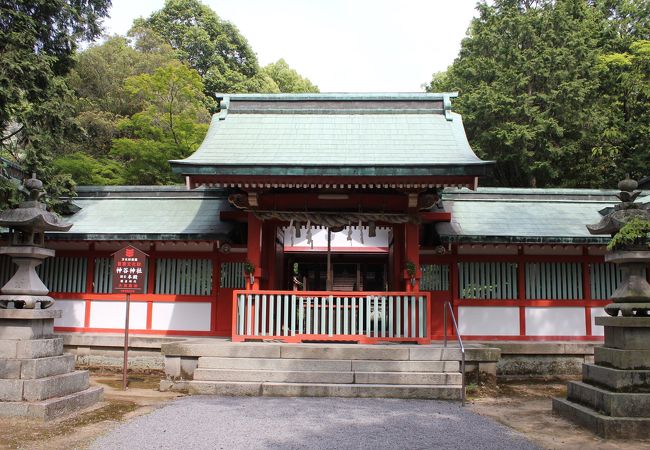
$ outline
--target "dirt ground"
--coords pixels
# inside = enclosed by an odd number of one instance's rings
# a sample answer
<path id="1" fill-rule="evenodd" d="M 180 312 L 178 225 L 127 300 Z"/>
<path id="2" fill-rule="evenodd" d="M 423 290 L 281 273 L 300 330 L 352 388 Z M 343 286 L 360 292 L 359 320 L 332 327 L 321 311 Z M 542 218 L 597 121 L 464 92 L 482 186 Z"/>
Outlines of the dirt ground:
<path id="1" fill-rule="evenodd" d="M 537 380 L 500 382 L 496 388 L 480 387 L 471 384 L 468 388 L 469 408 L 476 413 L 490 418 L 522 433 L 530 440 L 545 449 L 583 449 L 628 450 L 650 449 L 650 440 L 606 440 L 552 413 L 551 397 L 566 397 L 566 382 L 570 379 L 535 379 Z"/>
<path id="2" fill-rule="evenodd" d="M 37 421 L 0 418 L 0 449 L 63 450 L 87 448 L 94 440 L 120 422 L 148 413 L 161 406 L 171 399 L 181 396 L 182 394 L 158 391 L 158 384 L 163 375 L 161 372 L 155 372 L 130 374 L 128 391 L 122 391 L 122 376 L 118 373 L 99 370 L 92 370 L 91 375 L 91 385 L 104 387 L 104 401 L 93 408 L 68 417 L 45 423 Z"/>
<path id="3" fill-rule="evenodd" d="M 46 423 L 12 419 L 0 419 L 0 449 L 32 449 L 36 450 L 65 449 L 85 449 L 98 437 L 108 431 L 118 423 L 150 412 L 182 394 L 157 391 L 162 374 L 157 372 L 130 374 L 129 390 L 121 391 L 121 373 L 93 371 L 91 376 L 92 384 L 103 386 L 105 390 L 105 401 L 96 407 L 73 416 Z M 551 409 L 551 397 L 566 395 L 566 380 L 554 380 L 502 381 L 496 388 L 468 385 L 468 408 L 477 413 L 495 420 L 522 433 L 542 448 L 551 449 L 586 449 L 627 450 L 650 449 L 650 441 L 626 441 L 604 440 L 552 414 Z"/>

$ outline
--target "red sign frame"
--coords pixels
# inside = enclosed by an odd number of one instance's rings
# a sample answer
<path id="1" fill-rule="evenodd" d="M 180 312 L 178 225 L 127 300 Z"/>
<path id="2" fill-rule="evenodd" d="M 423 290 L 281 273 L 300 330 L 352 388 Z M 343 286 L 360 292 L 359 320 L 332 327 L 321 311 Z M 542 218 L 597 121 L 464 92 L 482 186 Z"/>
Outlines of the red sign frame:
<path id="1" fill-rule="evenodd" d="M 147 259 L 148 255 L 142 251 L 130 245 L 119 250 L 113 254 L 112 283 L 112 287 L 113 293 L 140 294 L 145 293 L 145 287 L 147 275 Z"/>

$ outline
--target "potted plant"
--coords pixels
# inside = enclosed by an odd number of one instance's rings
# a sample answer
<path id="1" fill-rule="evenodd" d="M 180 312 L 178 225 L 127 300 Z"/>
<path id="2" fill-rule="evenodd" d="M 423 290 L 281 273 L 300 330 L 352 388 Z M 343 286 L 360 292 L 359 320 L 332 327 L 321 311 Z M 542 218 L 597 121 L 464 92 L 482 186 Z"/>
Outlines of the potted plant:
<path id="1" fill-rule="evenodd" d="M 252 286 L 254 284 L 255 278 L 254 273 L 256 268 L 254 264 L 247 260 L 244 264 L 244 273 L 249 276 L 250 285 Z"/>
<path id="2" fill-rule="evenodd" d="M 415 263 L 409 260 L 405 262 L 405 269 L 407 273 L 410 278 L 411 286 L 415 286 L 416 280 L 417 267 Z"/>

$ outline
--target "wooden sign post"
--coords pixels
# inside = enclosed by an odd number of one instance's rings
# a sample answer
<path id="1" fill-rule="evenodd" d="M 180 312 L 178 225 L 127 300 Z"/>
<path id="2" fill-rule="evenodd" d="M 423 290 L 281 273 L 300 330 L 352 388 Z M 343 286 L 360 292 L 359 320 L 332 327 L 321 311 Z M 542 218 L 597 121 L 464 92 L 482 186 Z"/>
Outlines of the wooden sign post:
<path id="1" fill-rule="evenodd" d="M 146 264 L 147 254 L 132 246 L 128 246 L 119 250 L 113 254 L 112 283 L 112 289 L 113 293 L 126 293 L 126 306 L 124 336 L 123 384 L 123 390 L 127 390 L 128 352 L 129 321 L 130 311 L 130 295 L 133 293 L 140 294 L 145 292 L 145 284 L 147 277 L 147 266 Z"/>

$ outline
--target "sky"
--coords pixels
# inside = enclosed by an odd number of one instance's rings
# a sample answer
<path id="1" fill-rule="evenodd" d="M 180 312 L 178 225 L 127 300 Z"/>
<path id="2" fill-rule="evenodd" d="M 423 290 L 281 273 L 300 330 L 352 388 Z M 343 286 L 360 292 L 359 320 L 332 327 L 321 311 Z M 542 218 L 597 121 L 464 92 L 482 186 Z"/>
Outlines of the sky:
<path id="1" fill-rule="evenodd" d="M 423 84 L 429 82 L 433 73 L 445 70 L 457 55 L 472 17 L 477 16 L 475 0 L 202 0 L 222 18 L 235 24 L 256 53 L 262 66 L 282 58 L 302 75 L 308 78 L 324 92 L 422 92 Z M 135 18 L 146 17 L 164 5 L 164 0 L 113 0 L 110 17 L 104 21 L 107 34 L 125 34 Z"/>

